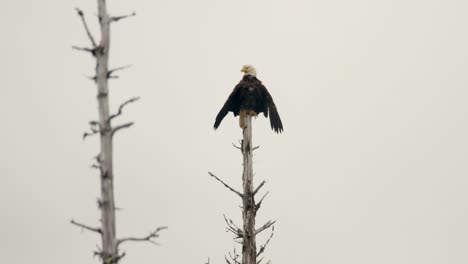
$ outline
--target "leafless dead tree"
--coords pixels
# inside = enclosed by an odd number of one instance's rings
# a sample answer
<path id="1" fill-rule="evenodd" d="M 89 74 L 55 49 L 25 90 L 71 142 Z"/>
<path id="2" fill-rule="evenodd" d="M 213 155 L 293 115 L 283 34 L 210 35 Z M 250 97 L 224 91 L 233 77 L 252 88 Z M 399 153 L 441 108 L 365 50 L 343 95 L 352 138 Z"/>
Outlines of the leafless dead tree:
<path id="1" fill-rule="evenodd" d="M 145 236 L 139 237 L 135 237 L 117 238 L 116 232 L 115 205 L 115 201 L 113 184 L 114 180 L 113 165 L 113 138 L 116 132 L 130 127 L 135 123 L 131 122 L 116 125 L 112 125 L 112 121 L 121 115 L 125 107 L 129 104 L 137 101 L 140 97 L 133 97 L 119 105 L 118 112 L 114 114 L 110 114 L 109 105 L 109 98 L 108 79 L 119 77 L 115 73 L 130 67 L 129 65 L 110 69 L 108 65 L 110 46 L 110 32 L 111 24 L 129 17 L 135 16 L 135 12 L 128 15 L 118 16 L 110 16 L 107 11 L 106 0 L 97 0 L 98 10 L 98 19 L 100 27 L 100 42 L 98 43 L 95 39 L 89 28 L 83 11 L 76 8 L 77 13 L 82 23 L 90 43 L 90 47 L 83 47 L 73 46 L 73 49 L 89 53 L 95 58 L 96 62 L 95 75 L 89 78 L 97 84 L 97 95 L 99 118 L 97 121 L 89 121 L 90 131 L 83 134 L 83 138 L 95 135 L 100 135 L 100 151 L 95 159 L 96 163 L 90 166 L 99 170 L 100 174 L 101 194 L 98 205 L 101 212 L 100 227 L 93 227 L 71 220 L 71 224 L 75 225 L 88 231 L 94 232 L 100 235 L 102 242 L 102 247 L 95 252 L 95 255 L 99 256 L 104 264 L 110 264 L 117 263 L 125 256 L 125 252 L 119 254 L 119 247 L 122 243 L 130 241 L 142 241 L 157 244 L 154 240 L 159 237 L 159 232 L 167 227 L 159 227 Z"/>
<path id="2" fill-rule="evenodd" d="M 242 193 L 236 190 L 209 171 L 209 175 L 213 177 L 231 191 L 242 198 L 242 208 L 243 224 L 241 229 L 230 219 L 224 216 L 225 221 L 227 225 L 227 231 L 233 234 L 235 240 L 242 244 L 242 262 L 240 262 L 240 256 L 235 249 L 225 257 L 225 261 L 229 264 L 260 264 L 264 258 L 262 256 L 274 233 L 274 225 L 276 221 L 269 221 L 259 228 L 255 229 L 255 216 L 268 192 L 256 203 L 254 198 L 267 181 L 262 181 L 254 190 L 253 177 L 253 164 L 252 159 L 253 151 L 260 147 L 253 147 L 252 140 L 252 120 L 250 115 L 246 115 L 243 130 L 243 139 L 240 146 L 233 145 L 234 147 L 241 150 L 243 157 L 243 176 L 242 174 L 243 189 Z M 257 252 L 256 240 L 256 236 L 260 233 L 270 228 L 271 226 L 271 235 L 261 247 Z"/>

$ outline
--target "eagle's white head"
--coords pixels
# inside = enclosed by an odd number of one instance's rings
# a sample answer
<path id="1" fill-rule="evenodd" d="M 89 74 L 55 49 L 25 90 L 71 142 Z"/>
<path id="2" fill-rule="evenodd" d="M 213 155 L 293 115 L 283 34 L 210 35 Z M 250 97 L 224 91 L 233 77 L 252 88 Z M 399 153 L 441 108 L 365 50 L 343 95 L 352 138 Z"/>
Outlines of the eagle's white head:
<path id="1" fill-rule="evenodd" d="M 241 70 L 244 74 L 245 75 L 250 75 L 256 77 L 256 69 L 251 65 L 244 65 Z"/>

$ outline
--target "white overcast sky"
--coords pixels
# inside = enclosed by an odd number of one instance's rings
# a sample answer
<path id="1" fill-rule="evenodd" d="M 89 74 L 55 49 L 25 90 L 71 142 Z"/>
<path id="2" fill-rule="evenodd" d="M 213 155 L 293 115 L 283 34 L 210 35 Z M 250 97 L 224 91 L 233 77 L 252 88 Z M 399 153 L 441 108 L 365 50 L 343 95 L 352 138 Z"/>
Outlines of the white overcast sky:
<path id="1" fill-rule="evenodd" d="M 232 185 L 241 188 L 241 154 L 231 146 L 242 136 L 237 121 L 230 113 L 216 132 L 212 129 L 215 116 L 241 76 L 240 67 L 248 63 L 257 67 L 258 75 L 274 97 L 286 131 L 278 136 L 270 130 L 268 120 L 260 116 L 254 123 L 254 143 L 261 145 L 254 158 L 255 182 L 269 181 L 263 189 L 271 191 L 257 217 L 258 225 L 270 219 L 277 219 L 275 235 L 265 253 L 274 263 L 367 264 L 468 264 L 468 0 L 438 0 L 348 1 L 198 0 L 132 1 L 108 0 L 110 12 L 115 15 L 137 11 L 137 17 L 112 25 L 111 66 L 135 65 L 110 83 L 112 110 L 129 97 L 142 96 L 140 102 L 129 106 L 120 121 L 135 121 L 135 126 L 115 137 L 115 178 L 116 204 L 123 209 L 117 213 L 118 236 L 143 235 L 156 226 L 166 225 L 170 228 L 161 234 L 158 248 L 148 244 L 124 244 L 127 256 L 122 263 L 204 263 L 209 256 L 212 263 L 224 263 L 224 255 L 235 246 L 225 228 L 223 213 L 240 222 L 240 200 L 206 174 L 211 171 Z M 91 256 L 100 241 L 95 234 L 83 232 L 68 223 L 71 218 L 93 225 L 98 225 L 99 177 L 89 166 L 98 150 L 98 139 L 80 140 L 88 121 L 98 118 L 95 85 L 84 77 L 93 73 L 94 61 L 88 54 L 72 51 L 71 45 L 88 46 L 88 40 L 73 7 L 82 7 L 94 33 L 97 33 L 95 0 L 27 1 L 4 1 L 0 18 L 1 123 L 0 136 L 0 263 L 82 264 L 99 262 Z M 259 244 L 267 238 L 264 233 L 259 239 Z"/>

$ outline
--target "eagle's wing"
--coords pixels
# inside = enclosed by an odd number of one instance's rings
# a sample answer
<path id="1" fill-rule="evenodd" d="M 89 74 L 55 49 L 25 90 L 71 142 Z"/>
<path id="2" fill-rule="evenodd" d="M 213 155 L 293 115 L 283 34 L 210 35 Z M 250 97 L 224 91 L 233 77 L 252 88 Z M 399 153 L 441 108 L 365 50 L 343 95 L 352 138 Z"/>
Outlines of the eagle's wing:
<path id="1" fill-rule="evenodd" d="M 224 117 L 228 114 L 229 111 L 233 111 L 234 113 L 236 106 L 240 103 L 238 102 L 239 98 L 238 94 L 240 90 L 240 85 L 237 85 L 229 96 L 225 103 L 217 115 L 215 121 L 214 125 L 214 129 L 217 129 L 219 126 Z"/>
<path id="2" fill-rule="evenodd" d="M 269 116 L 270 114 L 270 124 L 272 129 L 277 133 L 281 133 L 283 130 L 283 125 L 274 102 L 273 99 L 267 89 L 262 85 L 263 87 L 266 103 L 267 101 Z M 267 116 L 266 112 L 265 111 L 265 116 Z"/>

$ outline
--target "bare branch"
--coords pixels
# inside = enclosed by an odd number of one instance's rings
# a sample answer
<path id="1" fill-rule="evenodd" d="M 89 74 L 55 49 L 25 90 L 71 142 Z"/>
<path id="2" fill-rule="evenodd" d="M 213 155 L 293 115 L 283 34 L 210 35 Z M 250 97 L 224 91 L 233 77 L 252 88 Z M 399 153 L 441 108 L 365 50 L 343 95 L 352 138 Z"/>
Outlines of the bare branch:
<path id="1" fill-rule="evenodd" d="M 123 108 L 127 105 L 136 101 L 140 99 L 140 97 L 132 97 L 124 102 L 120 105 L 117 113 L 112 115 L 108 118 L 108 122 L 111 122 L 111 120 L 121 115 L 122 115 Z"/>
<path id="2" fill-rule="evenodd" d="M 257 146 L 253 148 L 252 151 L 254 151 L 260 148 L 260 146 Z"/>
<path id="3" fill-rule="evenodd" d="M 267 229 L 271 226 L 276 223 L 276 219 L 275 221 L 272 221 L 270 220 L 261 227 L 255 231 L 255 235 L 256 235 Z"/>
<path id="4" fill-rule="evenodd" d="M 213 177 L 220 182 L 227 188 L 238 195 L 242 198 L 243 196 L 240 192 L 234 189 L 220 179 L 216 176 L 210 172 L 208 172 L 209 175 Z"/>
<path id="5" fill-rule="evenodd" d="M 144 237 L 130 237 L 119 239 L 117 241 L 117 247 L 121 244 L 128 241 L 141 242 L 147 242 L 151 243 L 155 245 L 160 245 L 152 239 L 157 238 L 159 237 L 159 233 L 162 229 L 163 230 L 168 228 L 165 226 L 162 227 L 159 227 L 148 235 Z"/>
<path id="6" fill-rule="evenodd" d="M 236 148 L 240 150 L 242 150 L 240 146 L 238 146 L 233 143 L 231 144 Z"/>
<path id="7" fill-rule="evenodd" d="M 99 245 L 96 245 L 97 250 L 92 253 L 94 253 L 93 255 L 94 257 L 99 256 L 97 257 L 102 257 L 103 253 L 102 254 L 102 250 Z"/>
<path id="8" fill-rule="evenodd" d="M 268 191 L 267 193 L 265 193 L 258 203 L 255 205 L 255 209 L 257 212 L 260 207 L 264 199 L 269 193 Z"/>
<path id="9" fill-rule="evenodd" d="M 118 131 L 122 129 L 128 128 L 132 126 L 135 123 L 133 122 L 127 122 L 129 123 L 125 123 L 121 125 L 119 125 L 113 128 L 111 134 L 112 136 Z"/>
<path id="10" fill-rule="evenodd" d="M 266 247 L 269 243 L 274 234 L 274 226 L 272 226 L 271 234 L 270 236 L 265 243 L 265 244 L 260 247 L 260 249 L 257 254 L 257 257 L 261 255 L 265 250 Z M 261 260 L 257 262 L 258 264 Z"/>
<path id="11" fill-rule="evenodd" d="M 89 121 L 88 124 L 92 127 L 97 127 L 95 126 L 99 127 L 100 125 L 99 121 L 93 120 Z"/>
<path id="12" fill-rule="evenodd" d="M 90 227 L 90 226 L 80 223 L 77 222 L 72 219 L 70 222 L 72 224 L 82 228 L 82 229 L 86 229 L 86 230 L 94 232 L 102 235 L 102 230 L 99 228 Z"/>
<path id="13" fill-rule="evenodd" d="M 256 195 L 257 193 L 266 182 L 267 181 L 263 180 L 258 187 L 254 190 L 253 195 Z"/>
<path id="14" fill-rule="evenodd" d="M 223 216 L 228 225 L 230 225 L 234 227 L 234 228 L 240 232 L 242 232 L 242 230 L 236 225 L 232 219 L 227 219 L 227 218 L 223 213 Z"/>
<path id="15" fill-rule="evenodd" d="M 91 33 L 84 17 L 84 14 L 82 10 L 78 8 L 75 8 L 75 11 L 76 9 L 78 15 L 81 19 L 86 32 L 88 37 L 91 42 L 94 49 L 97 47 L 96 43 Z"/>
<path id="16" fill-rule="evenodd" d="M 95 76 L 85 75 L 83 74 L 84 77 L 95 82 L 97 81 L 97 77 Z"/>
<path id="17" fill-rule="evenodd" d="M 92 164 L 90 167 L 94 169 L 95 169 L 99 170 L 100 174 L 101 175 L 105 174 L 104 173 L 103 167 L 101 165 L 97 164 Z"/>
<path id="18" fill-rule="evenodd" d="M 133 13 L 126 15 L 121 16 L 117 16 L 111 17 L 111 22 L 116 22 L 122 19 L 128 18 L 131 17 L 136 16 L 136 12 L 134 11 Z"/>
<path id="19" fill-rule="evenodd" d="M 85 132 L 83 135 L 83 140 L 85 140 L 87 136 L 92 136 L 100 132 L 100 125 L 98 121 L 97 121 L 91 120 L 93 121 L 89 121 L 90 129 L 91 132 Z"/>
<path id="20" fill-rule="evenodd" d="M 82 137 L 84 141 L 87 137 L 92 136 L 96 134 L 99 133 L 99 130 L 93 130 L 90 132 L 85 132 L 83 133 L 83 137 Z"/>
<path id="21" fill-rule="evenodd" d="M 72 46 L 72 49 L 80 51 L 88 52 L 92 54 L 94 57 L 95 55 L 96 49 L 93 49 L 84 47 Z"/>
<path id="22" fill-rule="evenodd" d="M 236 235 L 235 239 L 244 237 L 243 236 L 243 231 L 238 227 L 235 224 L 232 220 L 233 219 L 227 219 L 225 215 L 223 215 L 225 221 L 228 227 L 227 230 L 231 232 L 235 235 Z"/>
<path id="23" fill-rule="evenodd" d="M 240 255 L 236 253 L 235 247 L 234 247 L 232 255 L 231 252 L 228 252 L 229 258 L 232 260 L 230 261 L 227 257 L 226 255 L 225 258 L 225 259 L 228 264 L 241 264 L 239 260 Z"/>
<path id="24" fill-rule="evenodd" d="M 101 252 L 103 251 L 98 248 L 98 251 L 94 251 L 93 254 L 94 252 L 93 256 L 96 257 L 96 256 L 102 258 L 103 253 Z"/>
<path id="25" fill-rule="evenodd" d="M 113 76 L 112 74 L 118 71 L 119 71 L 132 67 L 132 65 L 130 64 L 128 65 L 127 65 L 119 67 L 109 70 L 107 74 L 107 78 L 118 78 L 118 76 Z"/>

